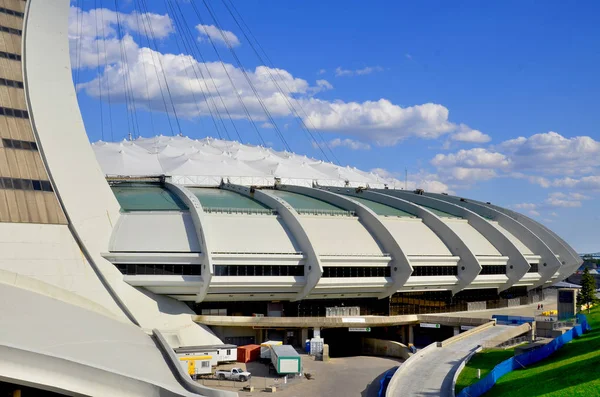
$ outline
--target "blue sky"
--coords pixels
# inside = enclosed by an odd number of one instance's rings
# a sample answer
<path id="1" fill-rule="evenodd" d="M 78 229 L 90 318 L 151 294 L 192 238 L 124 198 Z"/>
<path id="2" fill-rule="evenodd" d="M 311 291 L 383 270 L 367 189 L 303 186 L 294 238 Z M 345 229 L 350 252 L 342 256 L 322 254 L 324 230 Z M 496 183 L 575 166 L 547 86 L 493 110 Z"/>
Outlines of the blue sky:
<path id="1" fill-rule="evenodd" d="M 410 186 L 454 193 L 517 209 L 550 227 L 581 252 L 600 251 L 600 119 L 599 104 L 600 31 L 597 26 L 600 4 L 596 2 L 578 2 L 576 7 L 559 1 L 449 2 L 438 1 L 404 2 L 315 1 L 231 0 L 274 64 L 286 84 L 305 124 L 314 125 L 340 162 L 404 179 L 404 169 L 408 169 Z M 238 139 L 226 112 L 230 114 L 244 143 L 260 144 L 260 140 L 240 103 L 218 58 L 208 37 L 212 39 L 265 142 L 278 149 L 285 147 L 262 110 L 202 1 L 192 0 L 200 14 L 185 0 L 146 0 L 151 17 L 135 13 L 140 0 L 119 1 L 119 19 L 113 1 L 72 0 L 72 60 L 81 109 L 91 141 L 124 139 L 129 124 L 140 123 L 133 133 L 171 135 L 168 119 L 175 130 L 194 138 L 217 135 L 209 110 L 222 115 L 231 137 Z M 292 151 L 323 158 L 273 86 L 242 31 L 219 0 L 210 0 L 222 29 Z M 197 70 L 214 73 L 207 86 L 218 89 L 204 101 L 200 87 L 193 86 L 193 61 L 205 65 Z M 178 112 L 178 118 L 165 116 L 164 106 L 171 107 L 168 90 Z M 189 43 L 196 61 L 183 58 Z M 139 25 L 151 24 L 155 41 Z M 179 24 L 179 9 L 185 14 L 186 24 Z M 125 69 L 130 73 L 124 84 L 122 77 Z M 170 85 L 158 84 L 165 75 Z M 73 45 L 81 37 L 81 47 Z"/>

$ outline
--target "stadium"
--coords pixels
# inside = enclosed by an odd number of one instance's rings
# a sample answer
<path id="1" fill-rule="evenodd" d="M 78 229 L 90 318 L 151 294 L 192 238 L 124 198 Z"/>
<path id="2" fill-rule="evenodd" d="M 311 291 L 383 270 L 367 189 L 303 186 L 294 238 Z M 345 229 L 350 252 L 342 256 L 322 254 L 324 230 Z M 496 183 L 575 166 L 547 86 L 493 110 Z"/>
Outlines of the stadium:
<path id="1" fill-rule="evenodd" d="M 404 191 L 402 182 L 288 152 L 217 139 L 194 140 L 183 136 L 141 138 L 113 143 L 88 141 L 72 79 L 67 30 L 69 7 L 68 0 L 5 0 L 0 10 L 0 44 L 0 124 L 0 291 L 1 295 L 0 376 L 2 383 L 69 395 L 228 396 L 233 394 L 204 387 L 182 376 L 172 349 L 230 343 L 242 345 L 279 337 L 299 346 L 318 329 L 331 328 L 331 342 L 349 326 L 344 314 L 390 337 L 388 326 L 408 341 L 418 315 L 514 306 L 540 301 L 545 287 L 569 277 L 582 261 L 569 245 L 549 229 L 526 216 L 490 203 L 420 190 Z"/>

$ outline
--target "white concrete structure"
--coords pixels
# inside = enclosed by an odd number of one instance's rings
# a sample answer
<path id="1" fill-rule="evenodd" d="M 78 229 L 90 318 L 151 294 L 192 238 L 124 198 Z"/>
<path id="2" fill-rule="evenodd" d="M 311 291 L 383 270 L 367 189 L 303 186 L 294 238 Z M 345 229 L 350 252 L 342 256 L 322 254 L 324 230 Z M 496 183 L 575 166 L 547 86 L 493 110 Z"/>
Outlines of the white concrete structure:
<path id="1" fill-rule="evenodd" d="M 199 213 L 196 236 L 190 229 L 178 226 L 167 233 L 171 236 L 187 233 L 189 241 L 197 241 L 198 230 L 202 230 L 203 240 L 195 249 L 202 253 L 194 264 L 202 269 L 193 282 L 172 276 L 169 269 L 127 270 L 116 248 L 103 255 L 122 269 L 127 281 L 159 293 L 158 285 L 165 285 L 164 293 L 179 300 L 216 302 L 229 300 L 258 301 L 364 297 L 388 297 L 397 292 L 432 290 L 458 292 L 470 289 L 495 289 L 500 292 L 516 287 L 534 288 L 549 285 L 581 262 L 557 238 L 542 226 L 527 218 L 528 226 L 499 210 L 445 195 L 418 194 L 401 190 L 375 187 L 395 183 L 357 171 L 342 175 L 345 168 L 305 158 L 300 162 L 297 155 L 213 139 L 193 140 L 183 137 L 161 137 L 115 143 L 98 143 L 93 145 L 100 164 L 106 164 L 105 174 L 113 181 L 125 177 L 152 177 L 157 170 L 166 181 L 165 186 L 185 203 L 167 216 L 183 218 Z M 129 208 L 124 196 L 144 187 L 115 183 L 115 192 L 123 204 L 124 218 L 140 219 L 139 237 L 123 236 L 125 241 L 139 238 L 147 242 L 161 230 L 168 230 L 170 223 L 152 221 L 158 208 Z M 250 165 L 262 170 L 275 156 L 281 166 L 261 180 L 242 178 Z M 110 164 L 116 153 L 121 156 L 135 153 L 138 162 L 119 161 L 119 170 Z M 188 163 L 185 176 L 178 174 L 182 168 L 168 169 L 169 165 L 177 161 Z M 280 271 L 267 274 L 257 268 L 276 265 Z M 327 178 L 306 170 L 330 170 Z M 121 243 L 118 231 L 113 234 L 114 248 Z M 237 169 L 226 161 L 236 158 Z M 204 158 L 202 164 L 195 164 L 193 159 Z M 164 263 L 171 263 L 166 249 Z M 343 179 L 355 175 L 355 180 Z M 184 255 L 194 255 L 190 249 Z"/>
<path id="2" fill-rule="evenodd" d="M 193 322 L 193 311 L 187 303 L 218 304 L 225 302 L 298 302 L 359 298 L 381 299 L 424 291 L 442 291 L 452 297 L 465 291 L 485 289 L 497 292 L 546 286 L 566 278 L 582 262 L 561 238 L 529 218 L 491 205 L 443 195 L 419 194 L 392 189 L 400 183 L 352 168 L 339 166 L 290 153 L 207 138 L 197 141 L 182 137 L 160 137 L 115 143 L 88 143 L 71 76 L 67 31 L 69 0 L 29 0 L 6 0 L 15 7 L 4 21 L 14 29 L 0 35 L 11 35 L 22 27 L 21 47 L 0 60 L 0 78 L 22 84 L 22 103 L 0 103 L 6 109 L 0 116 L 0 193 L 0 330 L 0 380 L 75 395 L 186 396 L 190 395 L 231 396 L 190 382 L 171 348 L 222 344 L 210 329 Z M 266 314 L 282 315 L 283 309 L 276 306 Z M 146 179 L 145 183 L 131 183 L 132 177 Z"/>

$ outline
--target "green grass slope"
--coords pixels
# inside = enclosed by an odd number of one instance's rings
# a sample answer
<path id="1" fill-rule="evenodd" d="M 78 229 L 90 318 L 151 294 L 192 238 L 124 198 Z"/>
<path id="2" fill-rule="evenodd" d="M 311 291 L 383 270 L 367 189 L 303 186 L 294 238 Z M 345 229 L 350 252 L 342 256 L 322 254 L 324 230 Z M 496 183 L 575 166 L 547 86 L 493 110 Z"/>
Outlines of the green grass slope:
<path id="1" fill-rule="evenodd" d="M 490 349 L 488 350 L 484 350 L 474 355 L 461 372 L 457 380 L 456 387 L 455 389 L 457 394 L 464 388 L 478 381 L 477 374 L 477 369 L 481 369 L 481 380 L 498 364 L 514 355 L 514 349 L 508 349 L 504 350 L 496 349 Z"/>
<path id="2" fill-rule="evenodd" d="M 548 397 L 591 397 L 600 396 L 600 307 L 593 308 L 590 314 L 585 314 L 593 330 L 564 346 L 546 360 L 521 370 L 514 371 L 499 379 L 496 385 L 484 397 L 510 396 L 527 397 L 543 396 Z"/>

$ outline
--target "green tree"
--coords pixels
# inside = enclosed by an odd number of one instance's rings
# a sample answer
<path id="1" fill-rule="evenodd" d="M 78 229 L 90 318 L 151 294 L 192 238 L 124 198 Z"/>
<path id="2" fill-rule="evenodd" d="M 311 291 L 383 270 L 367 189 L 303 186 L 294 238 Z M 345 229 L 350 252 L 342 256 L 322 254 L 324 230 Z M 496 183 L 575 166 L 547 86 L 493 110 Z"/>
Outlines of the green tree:
<path id="1" fill-rule="evenodd" d="M 577 296 L 578 307 L 585 305 L 589 313 L 591 305 L 597 302 L 596 293 L 596 282 L 594 277 L 590 273 L 588 268 L 585 268 L 581 281 L 581 288 Z"/>

